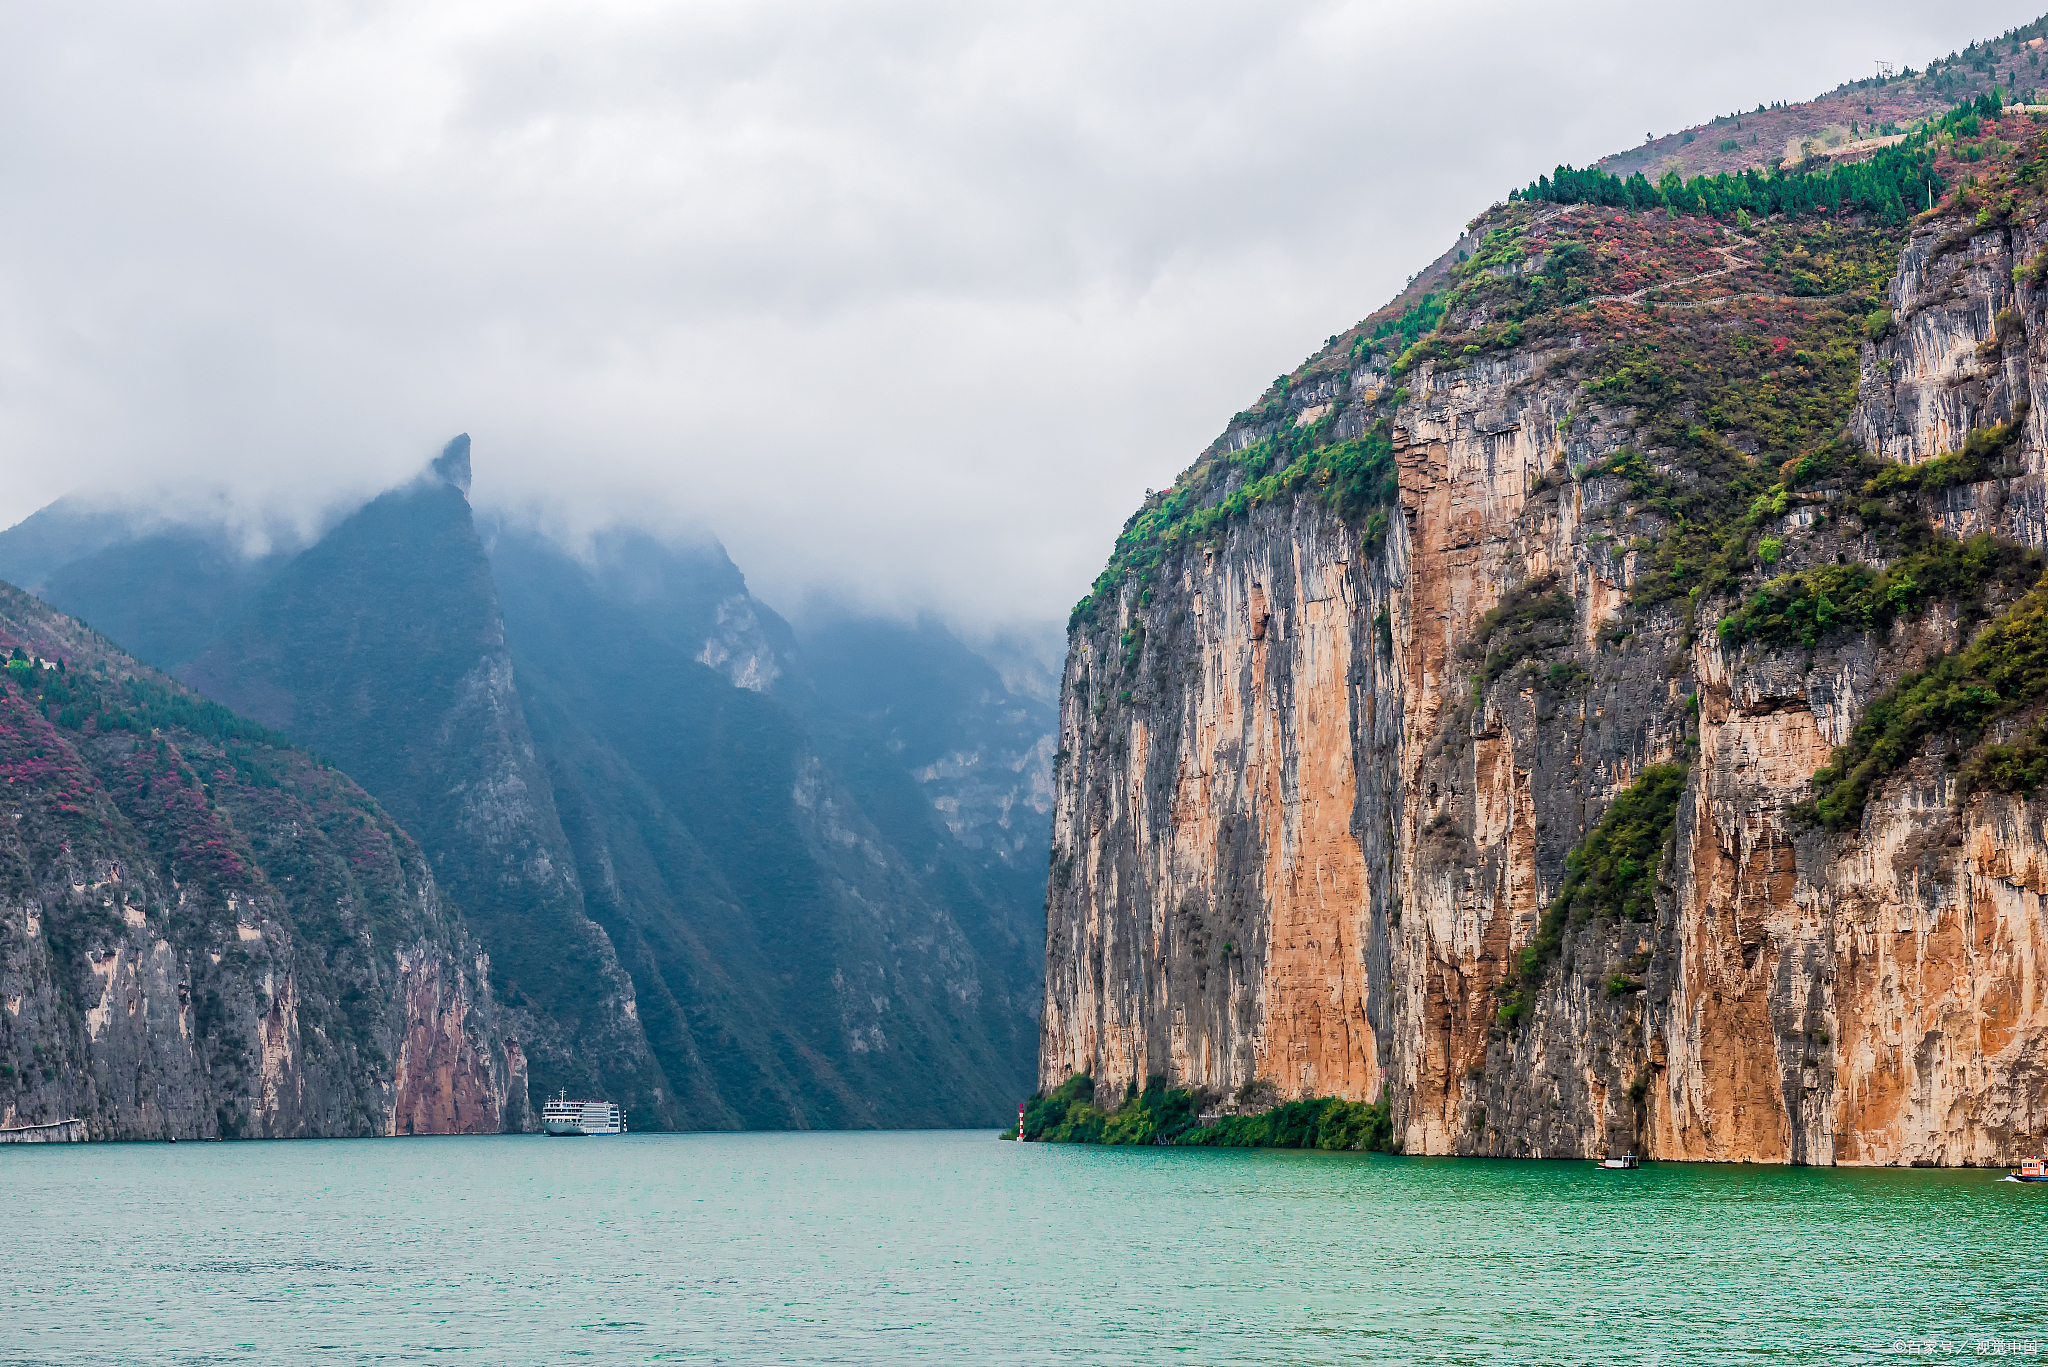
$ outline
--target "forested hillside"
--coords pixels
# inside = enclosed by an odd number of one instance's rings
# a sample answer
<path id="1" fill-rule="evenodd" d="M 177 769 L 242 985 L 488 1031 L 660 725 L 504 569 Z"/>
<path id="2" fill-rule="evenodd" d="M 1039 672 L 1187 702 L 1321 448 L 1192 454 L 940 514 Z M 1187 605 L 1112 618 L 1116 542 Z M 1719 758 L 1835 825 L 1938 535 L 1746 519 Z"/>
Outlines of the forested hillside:
<path id="1" fill-rule="evenodd" d="M 0 776 L 0 1127 L 81 1119 L 88 1137 L 133 1138 L 474 1133 L 523 1128 L 529 1118 L 523 1053 L 488 987 L 487 961 L 458 914 L 446 905 L 420 848 L 350 779 L 269 729 L 208 701 L 120 652 L 101 636 L 14 589 L 0 586 Z"/>

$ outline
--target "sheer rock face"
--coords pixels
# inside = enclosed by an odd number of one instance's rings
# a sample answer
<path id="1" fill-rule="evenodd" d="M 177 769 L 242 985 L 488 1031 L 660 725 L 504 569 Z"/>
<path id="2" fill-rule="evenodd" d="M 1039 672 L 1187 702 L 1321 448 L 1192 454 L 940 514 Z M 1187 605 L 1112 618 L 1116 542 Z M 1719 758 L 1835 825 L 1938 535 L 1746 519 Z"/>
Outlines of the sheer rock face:
<path id="1" fill-rule="evenodd" d="M 1623 606 L 1635 568 L 1625 536 L 1603 536 L 1598 514 L 1624 497 L 1617 481 L 1556 478 L 1555 452 L 1577 469 L 1632 442 L 1634 414 L 1603 409 L 1524 352 L 1437 374 L 1418 367 L 1395 420 L 1401 510 L 1377 547 L 1311 497 L 1253 510 L 1210 547 L 1184 544 L 1072 635 L 1061 697 L 1040 1084 L 1088 1071 L 1107 1096 L 1154 1075 L 1227 1094 L 1259 1081 L 1288 1096 L 1390 1097 L 1408 1152 L 1574 1157 L 1630 1148 L 1666 1158 L 1804 1163 L 1994 1163 L 2048 1136 L 2048 915 L 2048 802 L 1980 794 L 1958 808 L 1939 755 L 1924 756 L 1876 793 L 1860 831 L 1831 834 L 1794 824 L 1790 812 L 1873 697 L 1961 638 L 1951 607 L 1806 651 L 1728 650 L 1669 610 L 1645 614 L 1619 644 L 1597 639 Z M 2042 477 L 2048 293 L 2014 284 L 2013 269 L 2044 245 L 1960 221 L 1916 228 L 1900 260 L 1892 335 L 1868 346 L 1852 430 L 1887 459 L 1926 460 L 2026 408 L 2023 475 L 1949 491 L 1936 513 L 1944 529 L 2048 545 Z M 1563 881 L 1565 856 L 1645 766 L 1676 759 L 1692 764 L 1652 921 L 1577 924 L 1520 1029 L 1498 1029 L 1499 983 Z M 1465 645 L 1508 587 L 1552 573 L 1571 598 L 1584 679 L 1554 684 L 1516 670 L 1478 689 Z M 1793 559 L 1878 558 L 1875 546 L 1802 525 L 1796 510 L 1783 527 Z M 1291 395 L 1302 412 L 1336 404 L 1340 437 L 1363 427 L 1343 405 L 1383 378 L 1355 372 L 1346 384 Z M 1241 450 L 1266 430 L 1239 427 L 1217 449 Z"/>
<path id="2" fill-rule="evenodd" d="M 524 1062 L 487 987 L 488 967 L 458 918 L 446 909 L 420 849 L 348 779 L 294 749 L 254 742 L 221 743 L 181 726 L 60 725 L 15 681 L 0 692 L 0 1065 L 0 1127 L 80 1118 L 88 1138 L 281 1137 L 491 1132 L 522 1127 L 527 1111 Z M 113 649 L 100 636 L 16 591 L 0 586 L 0 648 L 60 661 L 116 699 L 131 679 L 189 699 L 175 684 Z"/>

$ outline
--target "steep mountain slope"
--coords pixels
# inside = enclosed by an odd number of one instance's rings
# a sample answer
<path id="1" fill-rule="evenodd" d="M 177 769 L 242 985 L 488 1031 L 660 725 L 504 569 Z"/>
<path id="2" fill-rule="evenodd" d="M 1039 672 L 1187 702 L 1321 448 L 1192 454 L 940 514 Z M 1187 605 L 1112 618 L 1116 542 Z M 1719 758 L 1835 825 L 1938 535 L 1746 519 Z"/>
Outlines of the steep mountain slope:
<path id="1" fill-rule="evenodd" d="M 898 763 L 842 769 L 853 748 L 805 726 L 772 695 L 732 684 L 706 661 L 705 621 L 665 617 L 647 593 L 619 593 L 602 560 L 594 572 L 535 536 L 501 533 L 491 552 L 517 670 L 596 915 L 608 927 L 639 984 L 643 1020 L 682 1097 L 694 1094 L 706 1109 L 695 1122 L 777 1126 L 974 1123 L 997 1116 L 1027 1081 L 1035 1038 L 1034 926 L 1017 927 L 1012 906 L 979 885 Z M 677 1068 L 702 1078 L 686 1090 Z"/>
<path id="2" fill-rule="evenodd" d="M 639 631 L 672 647 L 727 679 L 734 686 L 759 693 L 784 686 L 793 667 L 794 637 L 786 621 L 752 596 L 740 571 L 717 542 L 670 542 L 638 530 L 612 529 L 592 537 L 587 565 L 577 571 L 609 602 L 629 615 Z"/>
<path id="3" fill-rule="evenodd" d="M 995 668 L 932 618 L 909 623 L 847 618 L 827 623 L 802 637 L 796 669 L 810 696 L 794 702 L 820 721 L 876 746 L 912 776 L 957 841 L 985 854 L 986 862 L 1042 884 L 1050 808 L 1050 762 L 1057 707 L 1009 688 Z"/>
<path id="4" fill-rule="evenodd" d="M 1011 694 L 998 675 L 937 624 L 837 623 L 805 640 L 758 600 L 719 546 L 606 531 L 575 556 L 532 534 L 473 519 L 466 500 L 468 440 L 459 438 L 423 479 L 371 502 L 299 555 L 238 559 L 215 532 L 50 509 L 0 537 L 0 563 L 23 563 L 48 593 L 144 642 L 199 688 L 307 744 L 357 778 L 423 841 L 442 885 L 490 950 L 497 996 L 522 1041 L 536 1087 L 589 1089 L 624 1100 L 635 1127 L 982 1124 L 998 1119 L 1029 1086 L 1037 1035 L 1051 708 Z"/>
<path id="5" fill-rule="evenodd" d="M 133 510 L 91 507 L 65 497 L 31 515 L 0 534 L 0 579 L 38 595 L 46 588 L 51 575 L 62 566 L 92 557 L 111 546 L 133 542 L 149 533 Z"/>
<path id="6" fill-rule="evenodd" d="M 489 946 L 500 996 L 520 1010 L 534 1085 L 545 1092 L 597 1090 L 622 1104 L 637 1127 L 671 1124 L 674 1104 L 636 1018 L 632 987 L 603 932 L 587 916 L 576 868 L 517 694 L 495 587 L 466 502 L 468 440 L 454 441 L 430 475 L 374 500 L 297 558 L 259 592 L 234 626 L 183 673 L 201 691 L 316 750 L 356 778 L 423 842 L 440 880 Z"/>
<path id="7" fill-rule="evenodd" d="M 0 578 L 93 625 L 136 657 L 160 669 L 175 671 L 212 643 L 239 614 L 251 596 L 291 558 L 291 549 L 269 549 L 253 554 L 222 528 L 168 525 L 136 510 L 75 508 L 62 499 L 0 534 Z"/>
<path id="8" fill-rule="evenodd" d="M 1669 172 L 1685 177 L 1795 164 L 1808 154 L 1852 155 L 1856 143 L 1899 134 L 1905 127 L 1996 89 L 2027 102 L 2039 98 L 2037 87 L 2048 89 L 2048 72 L 2044 72 L 2048 27 L 2038 21 L 1929 63 L 1918 73 L 1910 69 L 1849 81 L 1817 99 L 1726 114 L 1602 159 L 1597 168 L 1619 177 L 1640 173 L 1654 180 Z"/>
<path id="9" fill-rule="evenodd" d="M 893 792 L 907 772 L 957 841 L 1024 883 L 1012 894 L 1034 919 L 1043 894 L 1045 839 L 1050 813 L 1050 752 L 1057 707 L 1009 685 L 995 667 L 934 618 L 910 622 L 847 615 L 827 616 L 801 635 L 749 593 L 743 575 L 716 543 L 676 543 L 636 531 L 614 530 L 595 536 L 580 572 L 642 631 L 722 675 L 735 686 L 772 695 L 809 728 L 843 768 L 862 767 Z"/>
<path id="10" fill-rule="evenodd" d="M 1387 1102 L 1411 1152 L 1579 1156 L 1628 1147 L 1666 1157 L 1814 1163 L 1993 1163 L 2048 1135 L 2048 1017 L 2032 982 L 2048 940 L 2041 908 L 2048 731 L 2030 728 L 2048 689 L 2042 380 L 2048 369 L 2043 123 L 1989 106 L 1958 114 L 1861 164 L 1683 185 L 1565 175 L 1481 216 L 1442 288 L 1415 292 L 1345 333 L 1235 420 L 1197 464 L 1135 515 L 1072 628 L 1059 742 L 1041 1087 L 1091 1073 L 1099 1097 L 1155 1076 L 1230 1099 L 1332 1093 Z"/>
<path id="11" fill-rule="evenodd" d="M 1042 961 L 1045 835 L 1049 820 L 1051 707 L 1011 691 L 994 669 L 938 623 L 835 617 L 800 635 L 748 591 L 744 577 L 716 543 L 675 542 L 624 529 L 600 534 L 579 560 L 531 534 L 503 529 L 494 537 L 493 565 L 503 592 L 534 608 L 531 636 L 513 631 L 523 691 L 553 683 L 590 700 L 579 716 L 600 718 L 608 706 L 657 707 L 704 722 L 674 738 L 691 749 L 650 770 L 644 757 L 607 763 L 608 775 L 639 770 L 668 795 L 647 809 L 694 832 L 728 867 L 724 889 L 751 912 L 716 919 L 754 927 L 755 949 L 723 948 L 755 966 L 732 983 L 775 984 L 744 1033 L 766 1041 L 780 1022 L 806 1020 L 828 997 L 788 994 L 789 973 L 812 951 L 831 970 L 841 1039 L 885 1038 L 946 1062 L 947 1084 L 934 1090 L 912 1076 L 908 1052 L 881 1059 L 862 1049 L 778 1097 L 796 1110 L 762 1113 L 747 1124 L 827 1123 L 823 1117 L 892 1117 L 892 1123 L 965 1123 L 999 1115 L 1031 1074 Z M 730 854 L 777 831 L 784 844 L 797 831 L 823 855 L 788 856 L 791 869 L 813 861 L 832 933 L 809 951 L 776 932 L 798 883 L 772 884 Z M 758 780 L 777 771 L 763 763 L 721 774 L 703 767 L 728 726 L 762 754 L 790 760 L 833 793 L 832 809 L 862 832 L 863 857 L 847 862 L 844 831 L 818 847 L 814 813 Z M 848 987 L 890 964 L 894 975 L 943 947 L 960 965 L 917 970 L 922 980 L 855 993 Z M 623 756 L 648 750 L 640 730 L 616 727 L 602 745 Z M 587 802 L 562 804 L 602 812 L 624 779 L 585 783 Z M 616 643 L 631 667 L 613 668 L 586 647 L 592 640 Z M 846 1049 L 815 1032 L 803 1057 L 834 1060 Z M 857 934 L 862 901 L 894 910 Z M 950 977 L 956 1001 L 937 1011 L 925 999 Z M 918 1016 L 890 1024 L 875 1013 L 881 999 Z M 797 1102 L 808 1085 L 831 1097 L 825 1111 Z M 650 900 L 687 905 L 687 885 Z M 704 686 L 714 676 L 759 699 Z M 914 924 L 934 928 L 899 945 Z M 694 776 L 679 793 L 673 776 Z"/>
<path id="12" fill-rule="evenodd" d="M 421 852 L 359 788 L 333 769 L 117 651 L 103 637 L 9 586 L 0 586 L 0 650 L 13 658 L 0 685 L 0 1082 L 0 1126 L 40 1124 L 78 1117 L 92 1138 L 480 1133 L 522 1128 L 528 1114 L 523 1056 L 488 988 L 485 959 L 441 897 Z"/>

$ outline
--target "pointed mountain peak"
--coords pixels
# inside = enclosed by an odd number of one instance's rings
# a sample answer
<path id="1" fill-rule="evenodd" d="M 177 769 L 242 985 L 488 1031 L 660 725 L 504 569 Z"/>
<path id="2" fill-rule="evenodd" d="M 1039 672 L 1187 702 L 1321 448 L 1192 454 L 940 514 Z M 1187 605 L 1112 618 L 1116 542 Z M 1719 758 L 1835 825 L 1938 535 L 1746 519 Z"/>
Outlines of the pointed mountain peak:
<path id="1" fill-rule="evenodd" d="M 431 469 L 434 475 L 467 495 L 471 486 L 471 439 L 467 433 L 461 433 L 448 442 L 440 456 L 432 462 Z"/>

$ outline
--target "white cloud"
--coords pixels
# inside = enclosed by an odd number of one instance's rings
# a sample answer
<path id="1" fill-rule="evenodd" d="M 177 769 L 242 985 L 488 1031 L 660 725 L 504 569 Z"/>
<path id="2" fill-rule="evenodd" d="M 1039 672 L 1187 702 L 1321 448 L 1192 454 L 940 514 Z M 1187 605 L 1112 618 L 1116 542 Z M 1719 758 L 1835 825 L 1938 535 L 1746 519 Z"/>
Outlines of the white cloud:
<path id="1" fill-rule="evenodd" d="M 1606 4 L 959 5 L 929 1 L 269 5 L 197 0 L 187 5 L 13 6 L 0 19 L 0 525 L 77 486 L 202 507 L 223 487 L 257 513 L 296 516 L 402 478 L 458 429 L 476 437 L 477 497 L 575 528 L 615 518 L 716 530 L 757 587 L 784 604 L 816 591 L 875 606 L 932 606 L 963 622 L 1059 617 L 1088 584 L 1144 487 L 1165 484 L 1265 383 L 1392 293 L 1486 204 L 1558 161 L 1581 162 L 1722 111 L 1817 93 L 1885 58 L 1911 64 L 2032 17 L 2009 5 L 1818 4 L 1795 13 L 1749 0 L 1706 13 Z"/>

